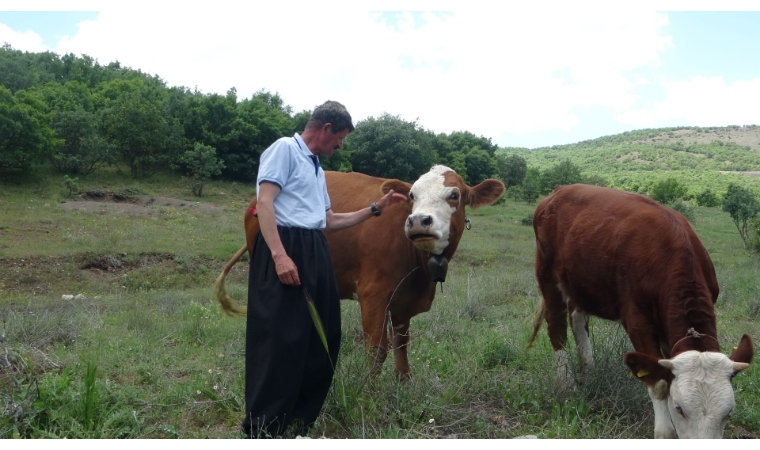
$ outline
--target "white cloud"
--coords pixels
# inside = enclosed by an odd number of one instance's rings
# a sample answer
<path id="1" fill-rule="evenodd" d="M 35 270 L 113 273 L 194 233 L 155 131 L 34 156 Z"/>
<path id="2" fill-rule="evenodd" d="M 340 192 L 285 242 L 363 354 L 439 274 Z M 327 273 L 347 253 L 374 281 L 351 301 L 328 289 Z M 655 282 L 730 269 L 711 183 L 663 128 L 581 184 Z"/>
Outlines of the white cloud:
<path id="1" fill-rule="evenodd" d="M 662 83 L 667 90 L 666 100 L 648 109 L 622 114 L 617 118 L 620 122 L 640 127 L 650 127 L 659 122 L 676 120 L 684 125 L 701 126 L 718 126 L 760 124 L 760 111 L 757 107 L 760 102 L 760 78 L 749 81 L 736 81 L 727 85 L 721 76 L 709 78 L 698 76 L 685 81 Z"/>
<path id="2" fill-rule="evenodd" d="M 460 8 L 449 14 L 423 13 L 421 26 L 408 12 L 391 25 L 379 19 L 379 15 L 348 3 L 304 7 L 300 2 L 265 6 L 217 1 L 213 7 L 179 9 L 160 3 L 99 3 L 99 18 L 81 23 L 77 34 L 60 42 L 55 52 L 87 54 L 106 64 L 117 59 L 124 65 L 157 75 L 173 86 L 197 87 L 202 91 L 223 93 L 234 86 L 242 99 L 261 89 L 277 93 L 296 110 L 311 109 L 328 98 L 344 102 L 356 120 L 388 112 L 412 121 L 418 117 L 422 126 L 437 132 L 467 131 L 495 138 L 507 132 L 535 132 L 571 128 L 579 125 L 578 108 L 604 107 L 624 114 L 637 100 L 631 89 L 648 80 L 639 71 L 658 66 L 660 53 L 671 45 L 670 38 L 662 34 L 668 18 L 663 14 L 641 10 L 614 10 L 548 2 L 529 7 L 497 7 L 485 2 L 476 7 Z"/>
<path id="3" fill-rule="evenodd" d="M 43 45 L 43 41 L 40 35 L 32 31 L 19 32 L 12 29 L 7 25 L 0 23 L 0 44 L 8 43 L 16 50 L 32 52 L 43 52 L 49 50 Z"/>

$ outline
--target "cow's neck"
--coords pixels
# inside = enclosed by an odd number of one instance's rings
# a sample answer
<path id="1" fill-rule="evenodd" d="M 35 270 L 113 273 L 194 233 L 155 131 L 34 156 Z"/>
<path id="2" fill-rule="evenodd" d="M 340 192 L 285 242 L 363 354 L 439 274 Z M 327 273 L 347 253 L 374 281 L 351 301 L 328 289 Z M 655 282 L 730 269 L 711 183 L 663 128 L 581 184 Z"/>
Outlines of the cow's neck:
<path id="1" fill-rule="evenodd" d="M 671 352 L 670 357 L 674 357 L 678 354 L 691 350 L 704 351 L 720 351 L 717 335 L 716 321 L 714 313 L 713 303 L 710 298 L 709 294 L 701 293 L 693 291 L 682 291 L 677 295 L 671 296 L 667 313 L 666 321 L 668 348 Z M 696 338 L 684 339 L 692 328 L 702 337 Z"/>

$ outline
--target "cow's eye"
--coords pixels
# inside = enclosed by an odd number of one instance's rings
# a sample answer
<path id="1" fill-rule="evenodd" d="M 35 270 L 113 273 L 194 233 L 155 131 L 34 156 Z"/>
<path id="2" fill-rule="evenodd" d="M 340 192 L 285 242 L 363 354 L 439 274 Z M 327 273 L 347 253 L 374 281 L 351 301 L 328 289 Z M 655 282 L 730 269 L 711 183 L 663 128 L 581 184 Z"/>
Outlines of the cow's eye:
<path id="1" fill-rule="evenodd" d="M 412 201 L 414 201 L 414 195 L 411 191 L 409 194 L 409 199 Z"/>
<path id="2" fill-rule="evenodd" d="M 682 416 L 685 417 L 685 415 L 682 409 L 679 405 L 675 405 L 675 408 L 678 413 Z"/>
<path id="3" fill-rule="evenodd" d="M 459 194 L 455 192 L 454 192 L 450 195 L 449 199 L 455 201 L 459 199 Z"/>

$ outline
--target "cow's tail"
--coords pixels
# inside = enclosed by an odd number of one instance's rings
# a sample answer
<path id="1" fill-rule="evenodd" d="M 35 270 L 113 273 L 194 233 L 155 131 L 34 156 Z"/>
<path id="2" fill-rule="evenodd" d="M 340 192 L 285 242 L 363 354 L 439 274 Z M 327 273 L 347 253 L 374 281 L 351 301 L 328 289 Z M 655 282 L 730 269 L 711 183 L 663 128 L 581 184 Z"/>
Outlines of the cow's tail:
<path id="1" fill-rule="evenodd" d="M 526 352 L 530 349 L 541 326 L 545 317 L 545 303 L 543 297 L 538 311 L 534 320 L 533 328 L 532 333 L 529 338 L 527 344 L 526 348 Z"/>
<path id="2" fill-rule="evenodd" d="M 247 245 L 243 245 L 226 264 L 214 284 L 214 296 L 221 306 L 223 312 L 230 316 L 240 316 L 245 317 L 247 314 L 247 307 L 239 305 L 237 302 L 228 295 L 224 286 L 226 277 L 229 272 L 247 250 Z"/>

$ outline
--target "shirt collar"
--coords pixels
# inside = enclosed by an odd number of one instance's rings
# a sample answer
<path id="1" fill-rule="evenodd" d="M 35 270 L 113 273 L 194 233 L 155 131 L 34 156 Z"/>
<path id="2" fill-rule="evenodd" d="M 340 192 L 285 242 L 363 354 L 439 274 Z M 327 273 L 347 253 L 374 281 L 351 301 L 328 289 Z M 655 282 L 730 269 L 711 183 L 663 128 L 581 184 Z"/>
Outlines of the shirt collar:
<path id="1" fill-rule="evenodd" d="M 303 154 L 309 157 L 314 156 L 314 153 L 312 153 L 301 137 L 298 133 L 295 133 L 293 137 L 300 149 Z"/>

